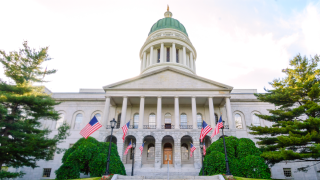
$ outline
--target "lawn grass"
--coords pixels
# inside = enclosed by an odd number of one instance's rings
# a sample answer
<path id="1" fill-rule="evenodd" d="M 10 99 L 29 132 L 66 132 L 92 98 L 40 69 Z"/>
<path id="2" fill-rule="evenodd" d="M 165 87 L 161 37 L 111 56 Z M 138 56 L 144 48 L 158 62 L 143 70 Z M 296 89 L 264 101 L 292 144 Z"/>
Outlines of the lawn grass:
<path id="1" fill-rule="evenodd" d="M 102 178 L 100 177 L 95 177 L 91 178 L 87 178 L 73 179 L 69 179 L 72 180 L 99 180 Z M 55 180 L 53 179 L 44 179 L 47 180 Z"/>
<path id="2" fill-rule="evenodd" d="M 234 176 L 235 179 L 238 180 L 265 180 L 267 179 L 262 179 L 250 178 L 238 177 Z M 268 179 L 271 180 L 276 180 L 278 179 Z M 277 180 L 281 180 L 282 179 L 280 179 Z"/>

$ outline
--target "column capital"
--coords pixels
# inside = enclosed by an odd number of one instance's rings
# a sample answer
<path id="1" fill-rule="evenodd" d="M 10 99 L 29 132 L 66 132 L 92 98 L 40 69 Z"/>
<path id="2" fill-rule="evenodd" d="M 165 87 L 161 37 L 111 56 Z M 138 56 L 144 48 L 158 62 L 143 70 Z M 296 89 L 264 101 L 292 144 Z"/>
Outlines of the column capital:
<path id="1" fill-rule="evenodd" d="M 179 96 L 174 96 L 175 98 L 179 98 Z"/>
<path id="2" fill-rule="evenodd" d="M 123 98 L 128 98 L 128 96 L 123 96 Z"/>
<path id="3" fill-rule="evenodd" d="M 162 98 L 162 96 L 157 96 L 157 98 Z"/>
<path id="4" fill-rule="evenodd" d="M 196 98 L 196 96 L 192 96 L 192 98 Z"/>
<path id="5" fill-rule="evenodd" d="M 145 98 L 145 96 L 140 96 L 140 98 Z"/>
<path id="6" fill-rule="evenodd" d="M 208 98 L 213 98 L 213 96 L 209 96 Z"/>
<path id="7" fill-rule="evenodd" d="M 112 96 L 105 96 L 105 98 L 110 98 Z"/>

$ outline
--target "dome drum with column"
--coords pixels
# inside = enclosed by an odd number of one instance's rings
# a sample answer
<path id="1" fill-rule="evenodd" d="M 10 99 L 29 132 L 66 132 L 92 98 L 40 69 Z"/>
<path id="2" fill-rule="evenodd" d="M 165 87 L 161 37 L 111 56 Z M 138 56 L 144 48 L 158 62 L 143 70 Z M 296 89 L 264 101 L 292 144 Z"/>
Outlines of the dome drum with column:
<path id="1" fill-rule="evenodd" d="M 195 63 L 197 55 L 196 51 L 188 37 L 188 36 L 184 27 L 180 22 L 174 19 L 170 21 L 172 14 L 170 16 L 160 20 L 156 23 L 153 26 L 146 41 L 142 47 L 140 51 L 141 67 L 141 73 L 145 73 L 169 66 L 189 73 L 196 74 L 196 70 Z M 172 12 L 166 11 L 167 14 Z"/>

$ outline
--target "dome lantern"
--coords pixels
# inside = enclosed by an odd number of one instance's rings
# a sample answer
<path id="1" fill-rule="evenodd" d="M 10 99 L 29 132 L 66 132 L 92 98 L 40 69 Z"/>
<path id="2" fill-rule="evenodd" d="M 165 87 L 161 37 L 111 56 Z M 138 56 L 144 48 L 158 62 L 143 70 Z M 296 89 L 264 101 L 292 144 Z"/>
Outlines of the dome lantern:
<path id="1" fill-rule="evenodd" d="M 167 10 L 164 14 L 165 18 L 172 18 L 172 14 L 169 10 L 169 5 L 167 5 Z"/>

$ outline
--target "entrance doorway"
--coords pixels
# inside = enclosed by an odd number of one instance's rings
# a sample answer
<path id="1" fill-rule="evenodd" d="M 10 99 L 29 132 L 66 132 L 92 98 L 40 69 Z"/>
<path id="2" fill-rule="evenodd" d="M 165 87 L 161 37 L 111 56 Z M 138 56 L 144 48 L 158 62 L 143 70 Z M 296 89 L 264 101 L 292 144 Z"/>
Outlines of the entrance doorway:
<path id="1" fill-rule="evenodd" d="M 164 148 L 163 152 L 164 152 L 163 157 L 163 161 L 164 163 L 162 164 L 169 164 L 167 163 L 172 164 L 173 164 L 172 149 L 172 145 L 170 143 L 166 143 L 164 146 Z"/>

